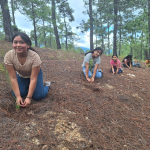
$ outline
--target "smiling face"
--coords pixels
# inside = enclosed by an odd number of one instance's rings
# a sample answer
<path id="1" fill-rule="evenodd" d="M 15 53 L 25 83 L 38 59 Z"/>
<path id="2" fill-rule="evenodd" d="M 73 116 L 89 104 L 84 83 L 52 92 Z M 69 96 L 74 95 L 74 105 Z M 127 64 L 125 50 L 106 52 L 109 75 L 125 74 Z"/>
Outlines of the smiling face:
<path id="1" fill-rule="evenodd" d="M 14 50 L 18 53 L 26 53 L 28 48 L 29 48 L 29 45 L 26 43 L 25 42 L 21 37 L 21 35 L 20 37 L 19 35 L 15 37 L 13 41 L 13 46 Z"/>
<path id="2" fill-rule="evenodd" d="M 117 60 L 117 56 L 113 56 L 112 59 L 115 63 Z"/>
<path id="3" fill-rule="evenodd" d="M 96 50 L 95 52 L 94 50 L 93 57 L 97 57 L 101 55 L 101 50 Z"/>

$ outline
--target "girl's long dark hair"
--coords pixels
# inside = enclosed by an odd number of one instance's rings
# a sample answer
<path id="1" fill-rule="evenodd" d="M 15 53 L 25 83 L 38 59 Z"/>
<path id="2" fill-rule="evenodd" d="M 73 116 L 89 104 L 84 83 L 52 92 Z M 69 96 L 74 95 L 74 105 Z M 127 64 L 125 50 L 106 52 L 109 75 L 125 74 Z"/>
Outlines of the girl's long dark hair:
<path id="1" fill-rule="evenodd" d="M 117 54 L 113 54 L 112 57 L 112 59 L 114 55 L 115 56 L 118 58 Z"/>
<path id="2" fill-rule="evenodd" d="M 132 61 L 132 55 L 127 55 L 122 61 L 123 63 L 125 59 L 131 58 L 131 63 Z"/>
<path id="3" fill-rule="evenodd" d="M 102 55 L 103 51 L 104 50 L 100 47 L 96 47 L 95 49 L 88 51 L 90 52 L 85 53 L 85 57 L 88 53 L 92 53 L 93 55 L 94 51 L 102 50 L 101 51 L 100 57 Z"/>
<path id="4" fill-rule="evenodd" d="M 31 47 L 32 43 L 31 40 L 28 35 L 22 32 L 17 32 L 13 35 L 12 40 L 12 44 L 13 42 L 13 41 L 16 36 L 20 36 L 23 41 L 30 46 L 28 49 L 29 51 L 29 49 L 35 52 L 36 52 L 34 48 Z"/>

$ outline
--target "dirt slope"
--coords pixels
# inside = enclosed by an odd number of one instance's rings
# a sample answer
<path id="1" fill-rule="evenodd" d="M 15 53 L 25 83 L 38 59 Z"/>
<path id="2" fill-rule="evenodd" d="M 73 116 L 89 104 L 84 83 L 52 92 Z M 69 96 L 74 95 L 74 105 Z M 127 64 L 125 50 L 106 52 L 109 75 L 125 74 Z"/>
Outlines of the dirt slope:
<path id="1" fill-rule="evenodd" d="M 12 150 L 20 149 L 27 150 L 94 150 L 112 150 L 131 150 L 135 149 L 138 150 L 150 149 L 150 76 L 149 78 L 150 69 L 144 68 L 135 68 L 132 70 L 124 69 L 124 73 L 114 76 L 109 72 L 110 68 L 109 63 L 111 57 L 105 56 L 100 57 L 102 60 L 99 68 L 103 70 L 103 77 L 100 79 L 96 79 L 95 83 L 87 83 L 82 72 L 81 66 L 83 59 L 83 54 L 77 54 L 69 52 L 36 48 L 43 62 L 42 68 L 44 77 L 44 81 L 53 81 L 53 83 L 47 97 L 41 101 L 33 101 L 29 108 L 21 108 L 16 111 L 15 102 L 11 94 L 11 88 L 7 78 L 6 78 L 4 69 L 0 69 L 0 149 L 5 150 L 7 149 Z M 0 60 L 2 64 L 4 55 L 11 47 L 11 43 L 4 42 L 0 42 Z"/>

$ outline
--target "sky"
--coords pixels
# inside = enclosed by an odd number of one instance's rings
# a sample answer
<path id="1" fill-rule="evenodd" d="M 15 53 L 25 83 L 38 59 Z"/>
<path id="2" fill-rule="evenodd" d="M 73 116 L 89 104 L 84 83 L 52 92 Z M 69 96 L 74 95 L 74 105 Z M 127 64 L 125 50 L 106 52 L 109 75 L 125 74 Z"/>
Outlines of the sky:
<path id="1" fill-rule="evenodd" d="M 80 25 L 81 21 L 83 20 L 87 21 L 89 18 L 89 16 L 87 15 L 82 14 L 84 13 L 82 12 L 86 10 L 85 6 L 84 8 L 84 3 L 83 0 L 68 0 L 70 6 L 74 11 L 73 16 L 74 14 L 75 21 L 71 22 L 70 24 L 72 28 L 72 31 L 77 34 L 80 38 L 80 40 L 78 41 L 74 41 L 75 46 L 78 47 L 83 47 L 91 49 L 90 48 L 90 30 L 84 33 L 81 32 L 81 30 L 76 28 L 76 27 Z M 33 26 L 32 21 L 29 20 L 26 16 L 21 14 L 19 11 L 15 11 L 15 15 L 16 23 L 17 26 L 24 31 L 25 31 L 29 34 L 32 29 L 33 31 Z M 110 34 L 110 41 L 112 44 L 113 38 L 113 34 L 114 33 Z M 95 42 L 96 38 L 97 37 L 93 36 L 93 42 Z M 101 43 L 98 43 L 98 46 L 101 46 Z M 9 0 L 8 0 L 9 2 L 11 1 Z M 104 42 L 107 43 L 107 42 L 108 41 Z M 11 13 L 11 10 L 10 11 Z M 137 14 L 137 11 L 136 12 Z"/>
<path id="2" fill-rule="evenodd" d="M 88 15 L 84 15 L 82 12 L 86 10 L 84 6 L 84 4 L 83 0 L 68 0 L 70 6 L 74 11 L 73 16 L 74 14 L 75 21 L 71 22 L 70 24 L 72 28 L 72 31 L 77 34 L 80 38 L 80 40 L 78 41 L 74 41 L 75 46 L 78 47 L 83 47 L 91 49 L 90 48 L 90 31 L 88 31 L 84 33 L 81 32 L 81 30 L 76 28 L 76 27 L 80 25 L 81 21 L 83 20 L 87 21 L 89 18 L 89 16 Z M 24 31 L 25 31 L 29 34 L 32 29 L 33 31 L 33 26 L 32 21 L 28 19 L 25 15 L 22 15 L 19 11 L 15 11 L 15 15 L 16 23 L 17 26 Z M 93 38 L 93 39 L 95 43 L 96 38 L 95 35 Z M 110 38 L 112 38 L 112 35 L 110 35 Z M 100 46 L 101 46 L 101 44 L 97 45 Z M 10 0 L 9 1 L 10 3 Z M 11 13 L 11 10 L 10 11 Z"/>
<path id="3" fill-rule="evenodd" d="M 68 0 L 70 6 L 74 11 L 73 16 L 74 14 L 75 21 L 71 23 L 70 24 L 72 28 L 72 31 L 76 33 L 80 38 L 80 40 L 78 41 L 74 41 L 75 45 L 79 47 L 83 47 L 90 48 L 90 37 L 89 37 L 90 35 L 89 31 L 85 33 L 82 33 L 79 28 L 78 30 L 76 27 L 80 24 L 82 20 L 86 20 L 85 21 L 89 19 L 89 16 L 88 15 L 84 15 L 82 12 L 86 10 L 84 6 L 84 4 L 83 0 Z M 19 28 L 28 33 L 30 33 L 31 30 L 33 30 L 33 26 L 32 21 L 29 20 L 26 16 L 21 14 L 19 11 L 15 11 L 15 18 L 16 24 L 18 27 Z M 11 13 L 11 10 L 10 11 Z"/>

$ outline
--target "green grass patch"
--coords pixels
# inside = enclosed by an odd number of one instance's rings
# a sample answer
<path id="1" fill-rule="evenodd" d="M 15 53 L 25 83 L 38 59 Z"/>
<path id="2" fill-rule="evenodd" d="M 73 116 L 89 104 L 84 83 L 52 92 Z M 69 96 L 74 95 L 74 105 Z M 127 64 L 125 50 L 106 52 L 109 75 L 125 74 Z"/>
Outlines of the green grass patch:
<path id="1" fill-rule="evenodd" d="M 4 73 L 5 69 L 4 67 L 3 64 L 0 63 L 0 71 L 3 71 Z"/>
<path id="2" fill-rule="evenodd" d="M 4 72 L 6 77 L 7 82 L 11 83 L 10 82 L 10 80 L 8 72 L 5 68 L 3 64 L 1 62 L 0 64 L 0 71 Z M 20 107 L 20 105 L 15 104 L 16 109 L 18 110 Z M 15 99 L 16 101 L 16 97 L 13 96 Z"/>
<path id="3" fill-rule="evenodd" d="M 8 72 L 5 68 L 3 64 L 1 62 L 0 65 L 0 71 L 4 72 L 6 77 L 6 79 L 10 84 L 10 80 Z"/>
<path id="4" fill-rule="evenodd" d="M 0 53 L 0 57 L 4 57 L 5 53 L 4 50 L 1 50 Z"/>

